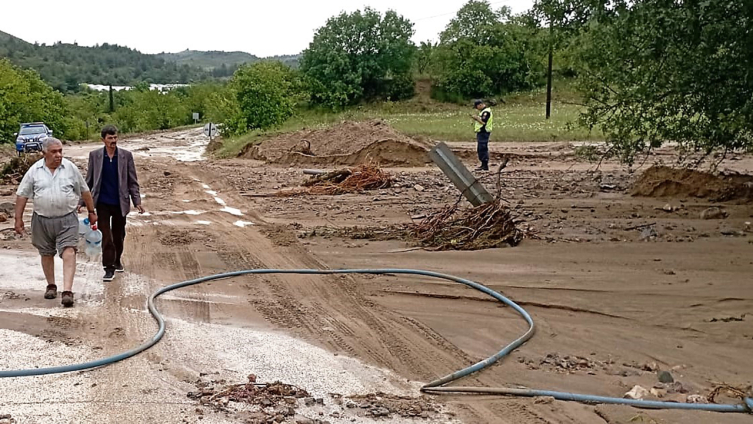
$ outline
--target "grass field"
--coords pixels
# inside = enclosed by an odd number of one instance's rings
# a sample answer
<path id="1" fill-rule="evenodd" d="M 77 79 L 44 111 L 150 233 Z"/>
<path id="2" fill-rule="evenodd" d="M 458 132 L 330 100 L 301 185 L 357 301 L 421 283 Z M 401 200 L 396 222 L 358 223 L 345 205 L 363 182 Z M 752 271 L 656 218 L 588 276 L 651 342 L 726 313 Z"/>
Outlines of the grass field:
<path id="1" fill-rule="evenodd" d="M 347 120 L 357 120 L 382 119 L 400 132 L 412 136 L 421 136 L 440 141 L 474 141 L 473 122 L 468 115 L 474 112 L 473 108 L 433 101 L 424 96 L 420 96 L 411 100 L 403 102 L 389 102 L 373 105 L 356 107 L 340 113 L 335 113 L 303 109 L 277 130 L 265 132 L 255 131 L 240 137 L 226 140 L 216 154 L 221 157 L 235 157 L 245 145 L 266 139 L 280 133 L 296 131 L 305 128 L 323 128 Z M 598 131 L 591 132 L 574 124 L 578 117 L 581 107 L 568 102 L 557 101 L 553 103 L 552 116 L 549 120 L 545 119 L 544 92 L 539 91 L 507 96 L 504 102 L 493 107 L 494 115 L 494 129 L 491 142 L 583 141 L 603 139 Z"/>

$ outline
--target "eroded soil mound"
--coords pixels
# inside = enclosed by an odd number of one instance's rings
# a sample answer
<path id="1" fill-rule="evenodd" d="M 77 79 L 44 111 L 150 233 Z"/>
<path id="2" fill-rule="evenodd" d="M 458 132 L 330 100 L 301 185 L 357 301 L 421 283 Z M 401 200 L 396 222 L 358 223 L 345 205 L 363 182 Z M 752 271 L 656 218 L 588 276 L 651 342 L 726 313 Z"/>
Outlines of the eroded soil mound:
<path id="1" fill-rule="evenodd" d="M 687 169 L 677 169 L 664 166 L 654 166 L 645 171 L 635 184 L 632 191 L 633 196 L 658 197 L 690 197 L 705 198 L 716 201 L 729 201 L 734 200 L 753 201 L 753 176 L 740 174 L 726 174 L 716 175 L 706 172 Z"/>
<path id="2" fill-rule="evenodd" d="M 366 122 L 346 122 L 326 129 L 304 130 L 279 136 L 265 141 L 258 145 L 250 146 L 241 153 L 243 157 L 279 164 L 298 166 L 353 166 L 371 162 L 383 166 L 422 166 L 430 161 L 428 153 L 431 147 L 431 143 L 414 139 L 401 134 L 382 121 L 368 121 Z"/>
<path id="3" fill-rule="evenodd" d="M 27 154 L 19 157 L 13 157 L 9 162 L 5 164 L 0 172 L 0 177 L 4 182 L 16 184 L 19 183 L 30 167 L 37 161 L 42 158 L 42 154 Z"/>

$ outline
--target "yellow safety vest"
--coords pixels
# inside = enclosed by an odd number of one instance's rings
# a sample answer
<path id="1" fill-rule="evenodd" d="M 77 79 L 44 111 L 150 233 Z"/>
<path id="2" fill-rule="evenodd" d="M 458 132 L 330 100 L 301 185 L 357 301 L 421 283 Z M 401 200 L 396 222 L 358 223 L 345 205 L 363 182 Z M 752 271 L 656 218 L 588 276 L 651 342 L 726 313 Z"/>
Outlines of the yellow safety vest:
<path id="1" fill-rule="evenodd" d="M 479 118 L 486 112 L 490 113 L 489 114 L 489 118 L 485 126 L 486 128 L 486 132 L 487 132 L 491 133 L 493 129 L 493 114 L 491 108 L 487 107 L 479 113 Z M 476 121 L 475 124 L 475 132 L 477 133 L 481 132 L 482 128 L 484 128 L 484 125 Z"/>

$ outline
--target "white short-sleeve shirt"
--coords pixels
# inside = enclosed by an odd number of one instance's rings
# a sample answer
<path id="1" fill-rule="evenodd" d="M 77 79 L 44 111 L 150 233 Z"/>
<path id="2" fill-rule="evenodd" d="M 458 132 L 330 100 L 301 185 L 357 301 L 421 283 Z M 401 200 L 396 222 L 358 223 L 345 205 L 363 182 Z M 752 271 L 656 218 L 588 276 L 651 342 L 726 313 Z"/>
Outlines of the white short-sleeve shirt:
<path id="1" fill-rule="evenodd" d="M 34 213 L 44 217 L 51 218 L 64 216 L 76 210 L 79 204 L 82 193 L 90 191 L 79 169 L 70 161 L 64 158 L 54 173 L 46 166 L 44 158 L 40 160 L 30 167 L 21 182 L 17 191 L 18 196 L 25 197 L 33 200 Z"/>

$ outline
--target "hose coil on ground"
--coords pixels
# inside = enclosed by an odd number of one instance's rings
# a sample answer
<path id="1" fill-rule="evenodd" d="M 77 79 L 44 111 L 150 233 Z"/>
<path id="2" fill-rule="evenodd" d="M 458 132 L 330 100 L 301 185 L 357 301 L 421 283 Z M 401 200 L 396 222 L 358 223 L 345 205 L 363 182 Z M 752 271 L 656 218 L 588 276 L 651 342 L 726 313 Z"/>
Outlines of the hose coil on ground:
<path id="1" fill-rule="evenodd" d="M 446 387 L 445 385 L 488 367 L 508 355 L 534 336 L 535 328 L 533 320 L 528 312 L 511 300 L 499 293 L 471 280 L 430 271 L 411 269 L 348 269 L 328 270 L 306 269 L 291 270 L 277 269 L 252 269 L 212 275 L 178 283 L 161 288 L 151 295 L 147 302 L 147 308 L 159 325 L 158 330 L 152 338 L 141 345 L 130 350 L 108 357 L 88 362 L 55 367 L 0 371 L 0 378 L 34 376 L 78 371 L 105 366 L 134 356 L 154 346 L 164 336 L 166 329 L 165 320 L 155 305 L 155 299 L 165 293 L 181 288 L 215 280 L 254 274 L 306 274 L 313 275 L 350 274 L 370 274 L 374 275 L 395 274 L 425 276 L 459 283 L 480 291 L 514 309 L 527 323 L 529 327 L 525 333 L 495 354 L 475 364 L 433 381 L 422 387 L 422 391 L 429 393 L 457 393 L 480 394 L 532 397 L 545 396 L 564 401 L 572 401 L 591 404 L 596 403 L 626 405 L 642 408 L 697 410 L 701 411 L 749 413 L 753 412 L 753 398 L 747 397 L 742 404 L 692 404 L 669 402 L 637 400 L 544 390 L 505 388 L 463 387 Z"/>

